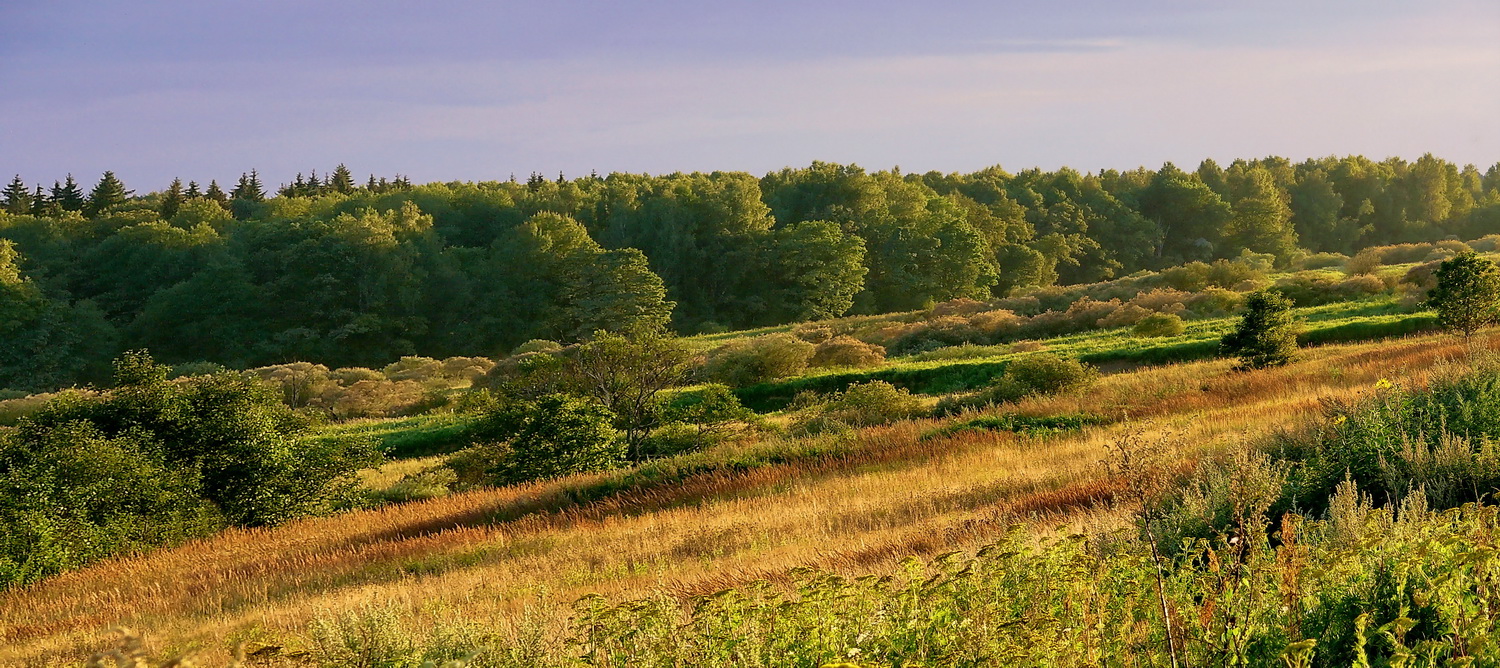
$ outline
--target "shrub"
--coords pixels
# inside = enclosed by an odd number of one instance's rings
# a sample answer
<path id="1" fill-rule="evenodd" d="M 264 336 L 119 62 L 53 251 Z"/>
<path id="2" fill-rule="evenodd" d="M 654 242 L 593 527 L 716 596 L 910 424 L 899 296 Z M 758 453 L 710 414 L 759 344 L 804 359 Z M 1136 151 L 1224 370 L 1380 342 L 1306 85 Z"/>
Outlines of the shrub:
<path id="1" fill-rule="evenodd" d="M 1039 353 L 1017 359 L 1007 367 L 1005 373 L 981 393 L 981 403 L 998 403 L 1013 402 L 1029 396 L 1061 394 L 1080 391 L 1092 385 L 1098 378 L 1097 369 L 1081 362 L 1049 353 Z"/>
<path id="2" fill-rule="evenodd" d="M 409 380 L 423 382 L 431 380 L 441 374 L 442 364 L 433 358 L 414 356 L 403 356 L 398 361 L 383 368 L 382 373 L 388 378 L 394 381 L 402 381 Z"/>
<path id="3" fill-rule="evenodd" d="M 479 419 L 471 429 L 472 439 L 481 444 L 478 453 L 457 457 L 459 478 L 475 479 L 472 467 L 466 471 L 463 463 L 477 463 L 483 466 L 480 478 L 488 482 L 506 484 L 551 478 L 618 467 L 625 461 L 625 445 L 613 424 L 616 415 L 598 403 L 561 395 L 551 395 L 533 403 L 514 404 L 495 411 Z"/>
<path id="4" fill-rule="evenodd" d="M 1156 313 L 1142 319 L 1133 326 L 1132 333 L 1137 337 L 1174 337 L 1182 335 L 1185 330 L 1184 322 L 1179 316 L 1170 314 Z"/>
<path id="5" fill-rule="evenodd" d="M 1246 302 L 1246 311 L 1234 331 L 1222 338 L 1220 347 L 1223 353 L 1241 357 L 1240 368 L 1245 369 L 1261 368 L 1286 364 L 1292 360 L 1297 350 L 1297 327 L 1291 310 L 1292 302 L 1277 292 L 1263 291 L 1249 295 Z"/>
<path id="6" fill-rule="evenodd" d="M 1346 265 L 1346 271 L 1350 276 L 1372 274 L 1384 264 L 1384 253 L 1381 247 L 1371 247 L 1360 250 Z"/>
<path id="7" fill-rule="evenodd" d="M 795 336 L 803 340 L 814 344 L 818 344 L 833 338 L 836 334 L 834 328 L 824 323 L 801 323 L 792 328 L 791 333 Z"/>
<path id="8" fill-rule="evenodd" d="M 223 365 L 211 362 L 199 361 L 201 362 L 192 362 L 174 365 L 169 375 L 170 379 L 185 377 L 211 375 L 229 370 Z"/>
<path id="9" fill-rule="evenodd" d="M 1339 253 L 1321 252 L 1305 256 L 1294 265 L 1297 270 L 1343 269 L 1351 259 L 1347 256 Z"/>
<path id="10" fill-rule="evenodd" d="M 334 384 L 329 375 L 329 370 L 326 366 L 304 362 L 296 362 L 251 369 L 248 373 L 278 389 L 285 404 L 293 408 L 301 408 L 309 406 Z"/>
<path id="11" fill-rule="evenodd" d="M 361 381 L 379 381 L 385 379 L 385 374 L 371 369 L 356 367 L 345 367 L 333 370 L 329 374 L 329 378 L 342 387 L 347 387 Z"/>
<path id="12" fill-rule="evenodd" d="M 483 376 L 495 366 L 495 362 L 485 357 L 450 357 L 442 361 L 441 375 L 448 378 L 467 380 L 471 382 Z"/>
<path id="13" fill-rule="evenodd" d="M 393 381 L 382 379 L 358 381 L 347 387 L 327 394 L 321 403 L 336 417 L 343 419 L 366 417 L 393 417 L 416 412 L 417 408 L 429 401 L 428 393 L 422 384 L 414 380 Z"/>
<path id="14" fill-rule="evenodd" d="M 991 342 L 995 342 L 1016 332 L 1023 326 L 1026 320 L 1013 311 L 1006 309 L 994 309 L 975 314 L 970 317 L 970 323 L 976 329 L 987 339 Z"/>
<path id="15" fill-rule="evenodd" d="M 1490 234 L 1469 242 L 1468 244 L 1471 249 L 1477 252 L 1493 252 L 1500 251 L 1500 234 Z"/>
<path id="16" fill-rule="evenodd" d="M 879 365 L 885 361 L 885 348 L 874 344 L 868 344 L 848 336 L 838 336 L 818 344 L 809 362 L 813 367 L 866 367 Z"/>
<path id="17" fill-rule="evenodd" d="M 851 384 L 845 391 L 834 393 L 809 406 L 810 398 L 803 398 L 804 412 L 793 422 L 793 432 L 803 434 L 835 432 L 845 428 L 871 426 L 912 418 L 927 413 L 921 400 L 904 390 L 884 381 Z"/>
<path id="18" fill-rule="evenodd" d="M 554 341 L 542 339 L 532 339 L 517 346 L 511 353 L 513 356 L 524 355 L 530 353 L 552 353 L 560 351 L 564 348 L 562 345 Z"/>
<path id="19" fill-rule="evenodd" d="M 1109 315 L 1099 320 L 1096 324 L 1102 328 L 1115 328 L 1135 325 L 1153 314 L 1153 312 L 1131 303 L 1127 303 Z"/>
<path id="20" fill-rule="evenodd" d="M 816 349 L 813 345 L 791 335 L 777 333 L 728 343 L 710 353 L 703 374 L 709 378 L 738 387 L 743 387 L 798 374 L 805 370 Z"/>
<path id="21" fill-rule="evenodd" d="M 1440 324 L 1446 329 L 1460 333 L 1467 339 L 1481 329 L 1500 321 L 1500 266 L 1472 252 L 1466 252 L 1442 263 L 1435 272 L 1436 283 L 1425 305 L 1437 311 Z"/>
<path id="22" fill-rule="evenodd" d="M 1195 293 L 1169 288 L 1159 288 L 1140 293 L 1130 301 L 1131 304 L 1149 311 L 1168 313 L 1178 313 L 1185 310 L 1187 302 L 1193 297 Z"/>
<path id="23" fill-rule="evenodd" d="M 933 318 L 947 316 L 966 316 L 976 314 L 990 308 L 983 302 L 968 298 L 957 298 L 934 305 L 928 312 L 928 317 Z"/>

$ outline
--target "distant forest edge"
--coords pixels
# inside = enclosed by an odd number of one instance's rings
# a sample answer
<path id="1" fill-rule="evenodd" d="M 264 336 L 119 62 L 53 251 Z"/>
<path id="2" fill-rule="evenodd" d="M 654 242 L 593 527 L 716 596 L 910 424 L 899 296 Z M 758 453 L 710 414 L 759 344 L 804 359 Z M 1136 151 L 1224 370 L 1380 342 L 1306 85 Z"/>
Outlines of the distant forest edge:
<path id="1" fill-rule="evenodd" d="M 1312 253 L 1352 253 L 1369 246 L 1475 237 L 1500 232 L 1500 167 L 1457 166 L 1428 154 L 1417 160 L 1345 158 L 1237 160 L 1225 168 L 1208 159 L 1190 173 L 1173 166 L 1086 174 L 1071 169 L 910 174 L 824 163 L 757 176 L 745 173 L 631 174 L 500 182 L 411 184 L 406 178 L 355 181 L 342 165 L 325 178 L 300 176 L 271 195 L 251 171 L 230 190 L 176 180 L 165 190 L 137 196 L 109 172 L 86 194 L 72 177 L 45 190 L 17 176 L 4 190 L 0 218 L 0 388 L 35 392 L 103 378 L 121 350 L 146 348 L 166 363 L 213 362 L 240 368 L 299 360 L 338 366 L 381 366 L 402 356 L 501 355 L 528 339 L 577 340 L 596 330 L 665 324 L 681 333 L 713 332 L 857 314 L 905 311 L 952 299 L 1004 297 L 1042 285 L 1090 283 L 1186 263 L 1257 254 L 1283 267 Z"/>

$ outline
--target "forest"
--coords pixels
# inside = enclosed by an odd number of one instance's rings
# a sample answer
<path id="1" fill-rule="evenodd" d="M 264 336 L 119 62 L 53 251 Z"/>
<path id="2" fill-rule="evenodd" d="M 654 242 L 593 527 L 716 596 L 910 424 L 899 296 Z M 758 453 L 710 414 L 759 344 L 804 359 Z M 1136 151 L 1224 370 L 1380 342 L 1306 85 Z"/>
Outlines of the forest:
<path id="1" fill-rule="evenodd" d="M 1236 160 L 1226 168 L 1206 159 L 1192 172 L 1173 166 L 1082 173 L 1072 169 L 913 174 L 818 162 L 757 177 L 748 173 L 627 174 L 414 185 L 405 176 L 357 183 L 346 167 L 293 180 L 270 192 L 256 171 L 245 173 L 227 193 L 218 183 L 174 180 L 166 189 L 138 194 L 108 171 L 87 191 L 72 176 L 45 189 L 16 175 L 0 196 L 0 388 L 26 393 L 108 380 L 111 361 L 124 351 L 146 349 L 166 364 L 209 362 L 236 369 L 300 361 L 336 366 L 381 366 L 404 356 L 504 355 L 528 340 L 580 341 L 595 332 L 661 324 L 688 335 L 845 316 L 912 310 L 955 299 L 999 299 L 1031 287 L 1102 282 L 1195 262 L 1270 256 L 1279 268 L 1320 252 L 1350 254 L 1370 246 L 1476 238 L 1500 228 L 1500 167 L 1458 166 L 1428 154 L 1414 161 L 1362 157 Z"/>

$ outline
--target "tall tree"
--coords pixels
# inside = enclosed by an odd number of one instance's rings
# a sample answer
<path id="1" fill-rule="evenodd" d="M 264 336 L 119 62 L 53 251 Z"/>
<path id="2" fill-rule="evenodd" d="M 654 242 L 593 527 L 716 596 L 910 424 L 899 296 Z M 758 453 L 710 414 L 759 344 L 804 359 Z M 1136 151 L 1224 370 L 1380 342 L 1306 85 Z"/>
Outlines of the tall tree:
<path id="1" fill-rule="evenodd" d="M 60 207 L 55 201 L 51 199 L 43 188 L 39 183 L 31 197 L 31 208 L 30 213 L 35 216 L 44 216 L 53 214 L 61 211 Z"/>
<path id="2" fill-rule="evenodd" d="M 0 194 L 3 199 L 3 206 L 5 211 L 12 214 L 22 215 L 31 213 L 32 205 L 32 195 L 30 190 L 17 174 Z"/>
<path id="3" fill-rule="evenodd" d="M 355 186 L 353 181 L 351 172 L 344 164 L 340 163 L 335 169 L 333 173 L 328 180 L 328 186 L 335 192 L 345 194 L 353 192 Z"/>
<path id="4" fill-rule="evenodd" d="M 199 185 L 196 181 L 190 180 L 184 194 L 187 199 L 194 199 L 204 196 Z"/>
<path id="5" fill-rule="evenodd" d="M 58 205 L 63 211 L 82 211 L 86 203 L 83 192 L 70 172 L 62 184 L 55 182 L 50 195 L 50 200 Z"/>
<path id="6" fill-rule="evenodd" d="M 242 173 L 235 187 L 231 190 L 229 199 L 253 202 L 261 202 L 265 200 L 265 192 L 256 170 L 252 169 L 248 174 Z"/>
<path id="7" fill-rule="evenodd" d="M 168 189 L 162 196 L 159 211 L 163 220 L 169 220 L 175 215 L 187 198 L 182 182 L 180 178 L 174 178 Z"/>
<path id="8" fill-rule="evenodd" d="M 1232 204 L 1233 216 L 1225 235 L 1231 254 L 1246 249 L 1258 253 L 1274 254 L 1280 263 L 1288 262 L 1297 250 L 1297 235 L 1291 223 L 1291 210 L 1287 203 L 1285 194 L 1277 187 L 1274 176 L 1267 168 L 1261 166 L 1243 167 L 1237 165 L 1229 170 L 1230 187 L 1234 198 Z"/>
<path id="9" fill-rule="evenodd" d="M 215 180 L 211 181 L 203 196 L 208 199 L 216 202 L 222 206 L 228 206 L 229 198 L 220 187 Z"/>
<path id="10" fill-rule="evenodd" d="M 132 193 L 125 188 L 123 184 L 112 171 L 106 171 L 91 192 L 83 212 L 89 216 L 96 216 L 113 206 L 126 202 Z"/>

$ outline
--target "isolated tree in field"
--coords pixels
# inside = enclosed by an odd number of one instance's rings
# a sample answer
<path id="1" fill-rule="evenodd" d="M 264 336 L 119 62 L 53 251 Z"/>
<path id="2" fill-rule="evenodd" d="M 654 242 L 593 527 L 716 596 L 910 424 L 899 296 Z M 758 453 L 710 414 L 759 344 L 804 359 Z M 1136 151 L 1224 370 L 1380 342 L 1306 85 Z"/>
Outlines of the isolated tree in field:
<path id="1" fill-rule="evenodd" d="M 570 373 L 578 393 L 601 403 L 616 416 L 616 424 L 622 430 L 630 458 L 638 459 L 640 444 L 661 419 L 659 396 L 666 389 L 683 384 L 691 371 L 695 355 L 677 339 L 659 329 L 646 329 L 626 335 L 598 331 L 592 340 L 580 346 L 570 361 Z"/>
<path id="2" fill-rule="evenodd" d="M 1280 293 L 1272 291 L 1259 291 L 1248 296 L 1246 300 L 1246 310 L 1235 330 L 1221 339 L 1221 352 L 1240 357 L 1240 369 L 1254 369 L 1284 365 L 1294 358 L 1297 350 L 1296 323 L 1291 311 L 1292 302 Z"/>
<path id="3" fill-rule="evenodd" d="M 1440 324 L 1447 330 L 1462 333 L 1468 343 L 1474 333 L 1500 320 L 1500 268 L 1492 261 L 1471 251 L 1458 255 L 1442 263 L 1436 271 L 1437 285 L 1429 294 L 1425 305 L 1437 311 Z"/>

